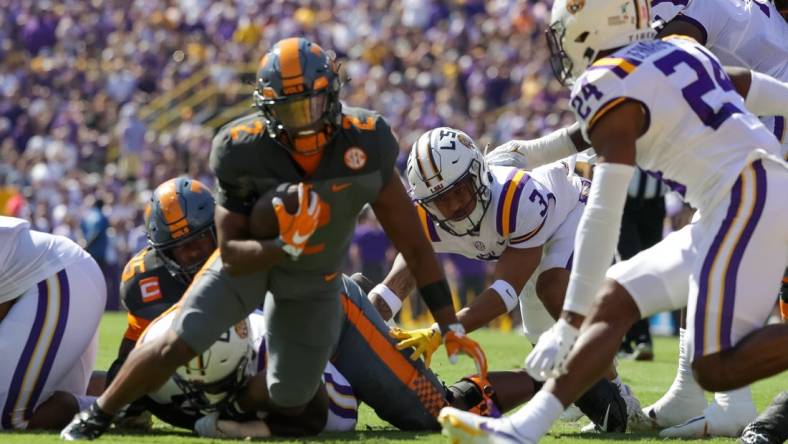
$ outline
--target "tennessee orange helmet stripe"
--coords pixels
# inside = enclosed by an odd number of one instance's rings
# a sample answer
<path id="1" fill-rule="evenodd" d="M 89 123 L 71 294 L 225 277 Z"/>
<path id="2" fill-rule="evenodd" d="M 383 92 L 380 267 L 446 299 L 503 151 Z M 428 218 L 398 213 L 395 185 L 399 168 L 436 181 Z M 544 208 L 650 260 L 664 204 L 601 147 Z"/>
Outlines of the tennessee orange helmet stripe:
<path id="1" fill-rule="evenodd" d="M 158 196 L 163 216 L 173 238 L 177 238 L 189 232 L 188 224 L 178 198 L 176 187 L 176 179 L 165 182 L 161 187 L 161 194 Z"/>
<path id="2" fill-rule="evenodd" d="M 293 38 L 286 39 L 279 43 L 279 57 L 283 88 L 286 92 L 290 89 L 295 88 L 299 92 L 303 91 L 303 85 L 304 79 L 299 54 L 299 46 L 300 38 Z"/>

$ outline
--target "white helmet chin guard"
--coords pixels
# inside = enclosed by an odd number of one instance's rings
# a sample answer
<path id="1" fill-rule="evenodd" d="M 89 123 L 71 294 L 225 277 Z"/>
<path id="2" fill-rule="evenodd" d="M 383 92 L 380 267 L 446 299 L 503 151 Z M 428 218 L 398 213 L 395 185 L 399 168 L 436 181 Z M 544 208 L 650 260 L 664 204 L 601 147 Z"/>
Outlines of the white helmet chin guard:
<path id="1" fill-rule="evenodd" d="M 441 227 L 454 235 L 461 236 L 478 233 L 479 226 L 491 200 L 490 175 L 483 155 L 469 136 L 460 130 L 447 127 L 441 127 L 423 133 L 413 145 L 407 161 L 407 174 L 411 197 L 428 212 Z M 472 211 L 457 221 L 449 215 L 443 215 L 435 204 L 436 199 L 443 195 L 455 186 L 464 182 L 466 178 L 470 178 L 476 203 Z"/>
<path id="2" fill-rule="evenodd" d="M 548 47 L 551 53 L 551 66 L 556 77 L 561 83 L 568 86 L 572 84 L 598 56 L 600 52 L 625 46 L 637 41 L 654 39 L 656 33 L 650 26 L 651 18 L 649 0 L 555 0 L 551 13 L 551 24 L 546 32 Z"/>

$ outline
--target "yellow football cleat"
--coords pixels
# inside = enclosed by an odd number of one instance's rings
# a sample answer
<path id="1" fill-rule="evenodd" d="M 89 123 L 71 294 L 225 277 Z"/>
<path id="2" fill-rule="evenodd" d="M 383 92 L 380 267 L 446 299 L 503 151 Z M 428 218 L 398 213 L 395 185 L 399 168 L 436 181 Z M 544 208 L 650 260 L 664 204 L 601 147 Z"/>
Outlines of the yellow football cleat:
<path id="1" fill-rule="evenodd" d="M 442 434 L 448 437 L 451 444 L 530 444 L 529 442 L 516 435 L 514 431 L 504 431 L 503 428 L 512 428 L 508 424 L 504 425 L 501 419 L 497 419 L 485 417 L 451 407 L 446 407 L 441 410 L 438 420 L 442 426 Z"/>

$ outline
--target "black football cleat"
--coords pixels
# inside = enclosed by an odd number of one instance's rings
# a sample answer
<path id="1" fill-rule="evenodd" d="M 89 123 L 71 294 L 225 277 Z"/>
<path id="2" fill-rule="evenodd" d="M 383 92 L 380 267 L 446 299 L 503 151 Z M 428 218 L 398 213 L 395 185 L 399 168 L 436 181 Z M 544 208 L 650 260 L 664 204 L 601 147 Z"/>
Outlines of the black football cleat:
<path id="1" fill-rule="evenodd" d="M 76 414 L 71 422 L 61 431 L 60 435 L 61 439 L 68 441 L 87 440 L 93 440 L 99 437 L 106 432 L 112 423 L 113 416 L 102 411 L 95 401 L 89 408 Z"/>
<path id="2" fill-rule="evenodd" d="M 746 444 L 780 444 L 788 440 L 788 392 L 781 392 L 774 400 L 757 418 L 745 427 L 740 438 L 740 442 Z"/>

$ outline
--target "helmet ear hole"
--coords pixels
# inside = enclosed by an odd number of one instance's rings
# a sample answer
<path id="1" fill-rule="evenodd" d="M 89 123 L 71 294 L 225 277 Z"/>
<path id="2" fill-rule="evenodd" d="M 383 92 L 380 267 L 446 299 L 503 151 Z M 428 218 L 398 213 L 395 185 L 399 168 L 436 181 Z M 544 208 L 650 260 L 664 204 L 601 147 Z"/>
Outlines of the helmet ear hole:
<path id="1" fill-rule="evenodd" d="M 586 31 L 582 33 L 575 39 L 576 44 L 577 43 L 583 43 L 588 37 L 590 33 L 588 31 Z"/>

